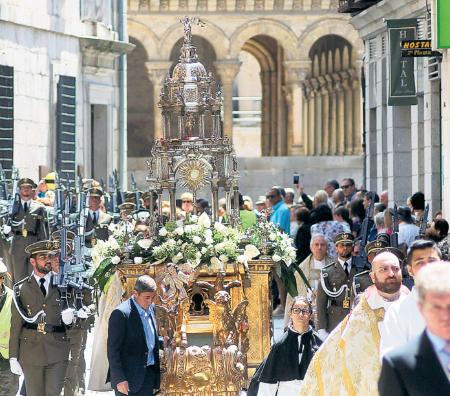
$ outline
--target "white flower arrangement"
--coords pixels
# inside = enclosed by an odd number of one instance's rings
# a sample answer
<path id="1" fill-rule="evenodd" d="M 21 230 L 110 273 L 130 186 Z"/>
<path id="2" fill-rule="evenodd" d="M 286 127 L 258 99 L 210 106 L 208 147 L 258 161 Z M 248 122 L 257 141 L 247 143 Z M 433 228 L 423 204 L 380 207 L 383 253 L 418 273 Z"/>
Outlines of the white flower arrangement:
<path id="1" fill-rule="evenodd" d="M 157 240 L 152 250 L 154 260 L 170 262 L 177 264 L 188 264 L 191 268 L 195 268 L 201 265 L 205 265 L 217 269 L 222 268 L 225 263 L 235 260 L 238 255 L 237 251 L 239 242 L 242 235 L 238 230 L 225 226 L 216 222 L 211 230 L 211 223 L 207 216 L 190 216 L 184 224 L 171 222 L 166 223 L 163 233 L 159 232 Z"/>

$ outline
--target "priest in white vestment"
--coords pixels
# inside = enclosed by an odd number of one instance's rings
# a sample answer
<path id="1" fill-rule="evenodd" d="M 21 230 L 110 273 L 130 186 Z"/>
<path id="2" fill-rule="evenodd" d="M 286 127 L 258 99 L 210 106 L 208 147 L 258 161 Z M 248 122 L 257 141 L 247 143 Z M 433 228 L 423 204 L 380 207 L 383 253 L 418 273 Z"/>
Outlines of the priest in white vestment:
<path id="1" fill-rule="evenodd" d="M 346 395 L 357 396 L 355 395 L 374 396 L 378 395 L 377 382 L 381 367 L 379 354 L 380 326 L 386 310 L 393 302 L 406 297 L 408 290 L 402 286 L 401 268 L 398 258 L 392 253 L 381 250 L 374 259 L 372 263 L 372 270 L 370 274 L 374 284 L 365 291 L 356 307 L 351 312 L 336 328 L 329 336 L 315 355 L 310 365 L 301 387 L 299 394 L 303 396 Z"/>
<path id="2" fill-rule="evenodd" d="M 420 335 L 425 328 L 425 322 L 418 308 L 418 296 L 414 287 L 411 293 L 404 300 L 395 302 L 386 313 L 381 329 L 380 358 L 393 349 L 402 346 Z M 431 263 L 441 260 L 441 253 L 435 242 L 428 240 L 417 240 L 409 247 L 407 258 L 407 264 L 409 273 L 415 278 L 422 268 Z"/>

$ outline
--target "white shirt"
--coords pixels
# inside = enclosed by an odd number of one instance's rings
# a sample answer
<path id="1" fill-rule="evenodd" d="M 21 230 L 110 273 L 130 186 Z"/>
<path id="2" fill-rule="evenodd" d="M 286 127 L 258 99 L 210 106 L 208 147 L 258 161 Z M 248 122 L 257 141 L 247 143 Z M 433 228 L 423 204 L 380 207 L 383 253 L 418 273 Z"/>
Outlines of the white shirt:
<path id="1" fill-rule="evenodd" d="M 27 201 L 21 199 L 21 203 L 23 208 L 26 206 L 24 206 L 26 202 L 27 205 L 27 209 L 29 210 L 31 206 L 32 201 L 31 199 Z"/>
<path id="2" fill-rule="evenodd" d="M 344 270 L 345 270 L 344 265 L 344 263 L 347 263 L 348 265 L 348 270 L 349 274 L 351 270 L 352 259 L 351 256 L 348 260 L 344 260 L 340 258 L 338 258 L 338 262 L 340 263 Z"/>
<path id="3" fill-rule="evenodd" d="M 313 259 L 313 269 L 318 269 L 318 270 L 322 269 L 325 265 L 325 260 L 320 261 L 315 259 L 314 257 Z"/>
<path id="4" fill-rule="evenodd" d="M 40 279 L 45 279 L 44 287 L 45 287 L 47 294 L 49 289 L 51 278 L 51 272 L 47 274 L 43 277 L 42 278 L 38 276 L 33 272 L 33 275 L 39 287 L 40 287 L 41 283 L 40 284 Z"/>
<path id="5" fill-rule="evenodd" d="M 94 213 L 95 215 L 95 219 L 98 223 L 99 219 L 99 210 L 95 211 L 90 210 L 90 216 L 93 221 L 94 219 Z"/>
<path id="6" fill-rule="evenodd" d="M 415 224 L 401 223 L 400 225 L 399 223 L 398 243 L 400 244 L 405 243 L 408 247 L 414 242 L 416 238 L 419 234 L 419 228 Z"/>
<path id="7" fill-rule="evenodd" d="M 413 288 L 412 292 L 405 298 L 392 304 L 386 313 L 381 328 L 380 337 L 380 358 L 390 351 L 395 348 L 400 347 L 420 335 L 425 330 L 425 322 L 423 317 L 418 308 L 418 298 L 417 291 Z"/>

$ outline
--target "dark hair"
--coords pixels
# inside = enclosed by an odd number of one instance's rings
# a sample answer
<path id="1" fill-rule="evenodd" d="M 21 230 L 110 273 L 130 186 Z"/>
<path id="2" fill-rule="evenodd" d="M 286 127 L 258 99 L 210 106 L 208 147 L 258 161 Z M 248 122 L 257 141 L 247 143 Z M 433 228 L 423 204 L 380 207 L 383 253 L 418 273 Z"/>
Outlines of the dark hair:
<path id="1" fill-rule="evenodd" d="M 362 223 L 365 217 L 365 211 L 363 201 L 363 199 L 357 199 L 353 200 L 350 204 L 350 208 L 351 216 L 354 217 L 358 217 Z"/>
<path id="2" fill-rule="evenodd" d="M 440 258 L 442 258 L 442 254 L 439 248 L 436 243 L 432 240 L 424 239 L 418 239 L 420 240 L 415 240 L 409 247 L 407 251 L 407 254 L 406 261 L 409 266 L 411 263 L 412 257 L 414 252 L 418 250 L 422 250 L 431 248 L 435 250 L 438 254 Z"/>
<path id="3" fill-rule="evenodd" d="M 153 278 L 152 278 L 148 275 L 141 275 L 136 281 L 134 288 L 135 291 L 139 293 L 149 292 L 153 292 L 156 291 L 157 286 Z"/>
<path id="4" fill-rule="evenodd" d="M 449 226 L 448 222 L 444 219 L 438 219 L 434 220 L 434 227 L 439 233 L 440 237 L 444 238 L 445 237 L 448 235 L 449 227 Z"/>
<path id="5" fill-rule="evenodd" d="M 335 209 L 335 215 L 342 217 L 342 219 L 350 225 L 351 228 L 352 223 L 350 218 L 350 214 L 348 209 L 346 207 L 342 206 L 341 206 Z"/>
<path id="6" fill-rule="evenodd" d="M 355 182 L 353 178 L 345 178 L 342 180 L 344 180 L 348 181 L 351 186 L 355 186 Z"/>
<path id="7" fill-rule="evenodd" d="M 298 295 L 292 298 L 292 304 L 290 308 L 290 311 L 292 311 L 292 309 L 296 303 L 301 302 L 307 304 L 311 314 L 313 311 L 311 302 L 307 297 Z"/>
<path id="8" fill-rule="evenodd" d="M 209 203 L 206 199 L 200 198 L 201 199 L 197 199 L 196 204 L 202 208 L 204 209 L 208 209 L 209 207 Z"/>
<path id="9" fill-rule="evenodd" d="M 321 204 L 314 209 L 314 213 L 313 218 L 314 216 L 314 222 L 317 223 L 324 221 L 331 221 L 333 220 L 333 216 L 331 208 L 326 204 Z"/>
<path id="10" fill-rule="evenodd" d="M 310 210 L 305 207 L 301 207 L 303 208 L 299 208 L 296 212 L 296 215 L 297 221 L 302 222 L 306 224 L 309 224 L 311 219 L 310 216 Z"/>
<path id="11" fill-rule="evenodd" d="M 286 195 L 285 189 L 283 187 L 279 186 L 274 186 L 270 189 L 277 191 L 278 195 L 280 195 L 284 198 Z"/>
<path id="12" fill-rule="evenodd" d="M 371 201 L 375 203 L 378 203 L 379 201 L 379 197 L 377 193 L 372 191 L 367 191 L 366 193 L 365 191 L 364 197 Z"/>
<path id="13" fill-rule="evenodd" d="M 374 206 L 375 211 L 377 211 L 379 213 L 384 212 L 386 210 L 386 206 L 382 203 L 376 203 Z"/>
<path id="14" fill-rule="evenodd" d="M 423 193 L 421 192 L 416 192 L 411 196 L 410 201 L 413 208 L 413 209 L 418 210 L 424 210 L 425 208 L 425 197 Z"/>
<path id="15" fill-rule="evenodd" d="M 339 184 L 337 180 L 333 179 L 326 181 L 326 185 L 330 185 L 331 186 L 335 189 L 338 189 L 339 188 Z"/>

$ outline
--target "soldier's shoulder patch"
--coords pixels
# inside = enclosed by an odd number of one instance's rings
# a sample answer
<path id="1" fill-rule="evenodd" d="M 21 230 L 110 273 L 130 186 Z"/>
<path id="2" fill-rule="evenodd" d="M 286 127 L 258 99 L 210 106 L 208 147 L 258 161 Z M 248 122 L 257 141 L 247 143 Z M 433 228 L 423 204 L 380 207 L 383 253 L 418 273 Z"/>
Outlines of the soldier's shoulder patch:
<path id="1" fill-rule="evenodd" d="M 333 268 L 334 268 L 335 264 L 335 262 L 333 262 L 325 266 L 321 269 L 321 272 L 327 272 Z"/>

